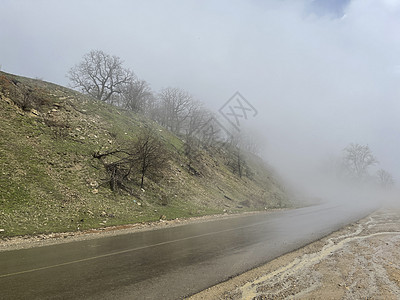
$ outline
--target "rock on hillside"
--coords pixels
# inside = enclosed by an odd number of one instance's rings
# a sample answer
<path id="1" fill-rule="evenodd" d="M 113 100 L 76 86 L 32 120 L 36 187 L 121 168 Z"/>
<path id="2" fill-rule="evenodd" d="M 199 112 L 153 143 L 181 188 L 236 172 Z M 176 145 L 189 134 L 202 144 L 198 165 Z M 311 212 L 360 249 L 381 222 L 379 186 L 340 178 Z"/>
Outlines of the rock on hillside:
<path id="1" fill-rule="evenodd" d="M 239 178 L 228 166 L 227 161 L 232 154 L 227 149 L 216 149 L 202 152 L 196 176 L 187 167 L 187 161 L 183 153 L 183 141 L 179 138 L 145 117 L 95 100 L 72 90 L 53 84 L 0 72 L 0 208 L 0 229 L 0 237 L 50 232 L 73 231 L 115 225 L 158 220 L 161 215 L 168 219 L 217 213 L 256 210 L 289 206 L 290 202 L 283 188 L 260 158 L 249 154 L 247 160 L 252 176 Z M 144 127 L 153 129 L 168 151 L 168 165 L 157 180 L 147 179 L 145 189 L 141 189 L 137 183 L 126 190 L 116 192 L 111 190 L 107 180 L 108 175 L 101 160 L 95 158 L 94 153 L 112 151 L 137 139 L 138 132 Z"/>

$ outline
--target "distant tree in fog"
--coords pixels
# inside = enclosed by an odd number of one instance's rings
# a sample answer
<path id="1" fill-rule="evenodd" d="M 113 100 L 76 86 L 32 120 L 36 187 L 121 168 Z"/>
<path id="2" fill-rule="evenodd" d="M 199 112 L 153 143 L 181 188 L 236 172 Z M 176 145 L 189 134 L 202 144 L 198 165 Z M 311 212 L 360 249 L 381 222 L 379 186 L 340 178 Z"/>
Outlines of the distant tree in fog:
<path id="1" fill-rule="evenodd" d="M 226 146 L 231 154 L 231 156 L 228 161 L 228 165 L 232 168 L 233 173 L 237 174 L 241 178 L 245 173 L 250 175 L 250 171 L 248 167 L 246 162 L 245 155 L 248 151 L 244 135 L 240 132 L 236 132 L 231 135 Z"/>
<path id="2" fill-rule="evenodd" d="M 212 115 L 210 111 L 205 108 L 204 107 L 201 102 L 196 101 L 192 101 L 190 105 L 188 105 L 187 109 L 188 115 L 183 125 L 185 132 L 185 136 L 188 137 L 192 137 L 197 134 L 199 133 L 199 129 L 203 128 L 210 119 Z"/>
<path id="3" fill-rule="evenodd" d="M 93 50 L 83 56 L 83 60 L 69 70 L 68 75 L 71 82 L 71 86 L 78 89 L 87 94 L 101 101 L 111 101 L 113 95 L 121 93 L 122 87 L 131 82 L 134 78 L 133 72 L 128 69 L 122 67 L 123 62 L 119 57 L 110 55 L 98 50 Z"/>
<path id="4" fill-rule="evenodd" d="M 352 143 L 343 150 L 344 152 L 343 161 L 346 168 L 349 173 L 356 178 L 361 179 L 366 178 L 368 174 L 368 169 L 369 167 L 378 163 L 377 159 L 373 155 L 368 145 L 361 145 Z"/>
<path id="5" fill-rule="evenodd" d="M 160 124 L 175 133 L 179 134 L 183 128 L 182 127 L 185 121 L 187 120 L 191 113 L 193 103 L 193 99 L 191 95 L 187 92 L 181 89 L 177 88 L 166 88 L 160 91 L 158 98 L 159 98 L 158 120 Z"/>
<path id="6" fill-rule="evenodd" d="M 381 169 L 377 171 L 378 182 L 382 187 L 387 188 L 392 187 L 394 184 L 394 180 L 391 174 L 388 172 L 382 169 Z"/>
<path id="7" fill-rule="evenodd" d="M 132 80 L 121 88 L 121 92 L 119 96 L 119 105 L 126 109 L 136 112 L 146 112 L 151 104 L 150 102 L 152 102 L 154 97 L 149 85 L 146 81 L 142 80 Z"/>
<path id="8" fill-rule="evenodd" d="M 202 146 L 201 140 L 204 128 L 206 124 L 209 120 L 211 118 L 211 114 L 208 110 L 204 108 L 200 102 L 194 101 L 191 106 L 190 104 L 188 117 L 183 125 L 185 131 L 184 142 L 184 153 L 188 160 L 188 166 L 190 171 L 197 174 L 193 166 L 197 160 L 200 155 Z"/>

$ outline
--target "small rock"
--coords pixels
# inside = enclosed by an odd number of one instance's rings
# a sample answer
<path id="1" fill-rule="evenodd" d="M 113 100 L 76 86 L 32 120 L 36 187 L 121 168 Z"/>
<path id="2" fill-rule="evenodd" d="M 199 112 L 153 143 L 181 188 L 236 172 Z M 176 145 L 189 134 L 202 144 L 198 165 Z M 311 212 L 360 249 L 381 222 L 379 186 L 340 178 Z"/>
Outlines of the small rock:
<path id="1" fill-rule="evenodd" d="M 108 214 L 104 211 L 102 211 L 100 215 L 102 217 L 108 216 L 106 215 Z"/>
<path id="2" fill-rule="evenodd" d="M 92 191 L 93 194 L 98 194 L 98 189 L 95 189 L 93 190 Z"/>
<path id="3" fill-rule="evenodd" d="M 136 204 L 139 206 L 143 205 L 139 202 Z"/>
<path id="4" fill-rule="evenodd" d="M 5 229 L 0 229 L 0 233 L 6 232 L 5 231 Z"/>
<path id="5" fill-rule="evenodd" d="M 161 215 L 160 218 L 160 220 L 166 220 L 166 216 L 165 215 Z"/>
<path id="6" fill-rule="evenodd" d="M 145 189 L 141 188 L 141 191 L 144 192 L 145 192 Z"/>
<path id="7" fill-rule="evenodd" d="M 41 114 L 35 109 L 31 109 L 31 113 L 34 115 L 38 116 Z"/>
<path id="8" fill-rule="evenodd" d="M 94 187 L 98 187 L 98 182 L 96 181 L 91 181 L 90 184 L 90 186 Z"/>

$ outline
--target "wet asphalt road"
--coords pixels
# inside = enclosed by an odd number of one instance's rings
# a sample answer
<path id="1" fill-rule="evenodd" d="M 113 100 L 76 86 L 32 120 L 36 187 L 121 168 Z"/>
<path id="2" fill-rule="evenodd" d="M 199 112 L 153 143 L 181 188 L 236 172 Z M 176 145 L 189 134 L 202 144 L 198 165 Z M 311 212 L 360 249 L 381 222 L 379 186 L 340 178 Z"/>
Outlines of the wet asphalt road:
<path id="1" fill-rule="evenodd" d="M 354 210 L 344 206 L 323 205 L 292 210 L 238 217 L 176 227 L 96 239 L 15 251 L 0 252 L 0 299 L 171 299 L 178 299 L 202 290 L 307 244 L 367 215 L 372 209 Z"/>

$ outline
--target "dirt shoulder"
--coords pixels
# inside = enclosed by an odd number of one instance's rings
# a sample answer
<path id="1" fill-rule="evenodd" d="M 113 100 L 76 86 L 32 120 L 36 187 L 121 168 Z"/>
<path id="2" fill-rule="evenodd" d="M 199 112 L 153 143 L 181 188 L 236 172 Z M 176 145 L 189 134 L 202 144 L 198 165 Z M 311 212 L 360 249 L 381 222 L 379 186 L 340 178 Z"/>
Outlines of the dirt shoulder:
<path id="1" fill-rule="evenodd" d="M 191 297 L 192 300 L 203 299 L 346 299 L 400 299 L 400 209 L 388 209 L 376 212 L 371 215 L 328 236 L 303 248 L 280 257 L 264 265 L 204 291 Z"/>
<path id="2" fill-rule="evenodd" d="M 28 235 L 12 237 L 4 237 L 2 239 L 0 233 L 0 252 L 14 250 L 51 245 L 76 241 L 86 240 L 118 235 L 127 234 L 136 232 L 154 230 L 185 225 L 189 224 L 205 222 L 255 214 L 264 214 L 274 212 L 282 209 L 272 209 L 267 211 L 260 211 L 248 212 L 237 214 L 230 214 L 212 215 L 180 219 L 168 220 L 162 220 L 155 222 L 140 223 L 117 226 L 112 226 L 82 231 L 60 233 L 56 233 L 33 235 Z"/>

